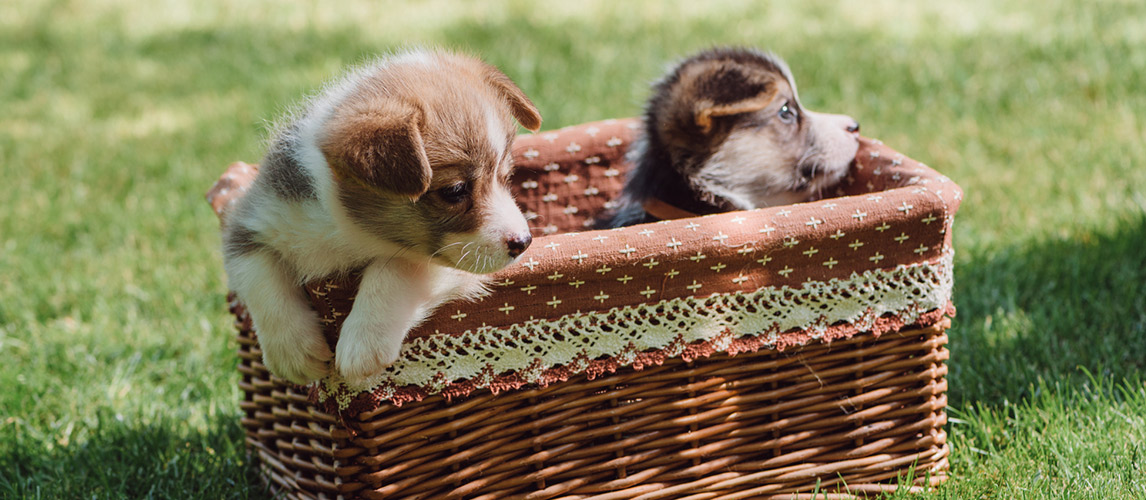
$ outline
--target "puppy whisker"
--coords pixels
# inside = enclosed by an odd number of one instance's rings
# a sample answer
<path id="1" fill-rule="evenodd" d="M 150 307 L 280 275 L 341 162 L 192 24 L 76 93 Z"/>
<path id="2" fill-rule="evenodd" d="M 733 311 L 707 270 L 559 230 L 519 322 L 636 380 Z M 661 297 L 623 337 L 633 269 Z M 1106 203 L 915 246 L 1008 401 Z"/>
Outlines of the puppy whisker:
<path id="1" fill-rule="evenodd" d="M 456 242 L 444 246 L 440 248 L 436 251 L 432 253 L 429 257 L 431 259 L 437 256 L 451 247 L 458 245 L 461 245 L 465 242 Z"/>
<path id="2" fill-rule="evenodd" d="M 467 251 L 462 254 L 462 256 L 458 259 L 457 263 L 457 267 L 462 268 L 464 268 L 464 262 L 466 258 L 472 254 L 472 251 Z"/>
<path id="3" fill-rule="evenodd" d="M 382 265 L 383 269 L 384 268 L 388 267 L 393 260 L 413 248 L 413 245 L 405 245 L 400 247 L 398 251 L 392 254 Z"/>
<path id="4" fill-rule="evenodd" d="M 456 242 L 444 246 L 439 249 L 428 256 L 426 261 L 428 263 L 432 262 L 434 258 L 441 254 L 451 247 L 458 245 L 461 245 L 465 242 Z"/>

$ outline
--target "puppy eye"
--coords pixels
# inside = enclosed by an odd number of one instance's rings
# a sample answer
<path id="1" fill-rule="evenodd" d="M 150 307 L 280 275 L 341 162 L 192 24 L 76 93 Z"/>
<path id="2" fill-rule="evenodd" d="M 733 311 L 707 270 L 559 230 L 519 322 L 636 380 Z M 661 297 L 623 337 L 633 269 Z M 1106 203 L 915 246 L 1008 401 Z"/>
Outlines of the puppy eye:
<path id="1" fill-rule="evenodd" d="M 788 103 L 785 103 L 780 109 L 778 113 L 779 118 L 785 123 L 791 124 L 796 121 L 796 115 L 795 111 L 790 108 Z"/>
<path id="2" fill-rule="evenodd" d="M 466 199 L 470 193 L 471 187 L 468 182 L 457 182 L 447 187 L 437 190 L 438 196 L 445 202 L 449 204 L 455 204 L 460 203 Z"/>

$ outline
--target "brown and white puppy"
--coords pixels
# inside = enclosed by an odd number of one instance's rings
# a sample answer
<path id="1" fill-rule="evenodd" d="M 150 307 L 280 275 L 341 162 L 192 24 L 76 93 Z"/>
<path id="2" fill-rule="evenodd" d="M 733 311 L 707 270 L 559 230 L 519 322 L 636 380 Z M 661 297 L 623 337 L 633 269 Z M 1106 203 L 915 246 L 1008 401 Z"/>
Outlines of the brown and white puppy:
<path id="1" fill-rule="evenodd" d="M 476 59 L 444 52 L 416 50 L 376 60 L 335 82 L 286 119 L 273 139 L 250 190 L 230 211 L 224 223 L 223 250 L 229 285 L 245 303 L 257 329 L 265 363 L 272 373 L 301 385 L 326 376 L 332 357 L 335 369 L 351 387 L 363 387 L 397 358 L 404 336 L 444 301 L 480 295 L 484 290 L 481 274 L 497 271 L 514 261 L 532 242 L 529 229 L 507 186 L 512 167 L 510 148 L 517 132 L 513 119 L 535 132 L 542 120 L 532 102 L 502 72 Z M 300 285 L 307 281 L 364 268 L 354 306 L 344 321 L 334 356 L 324 340 L 319 322 Z"/>
<path id="2" fill-rule="evenodd" d="M 635 140 L 628 156 L 633 164 L 616 211 L 601 226 L 616 227 L 673 218 L 810 201 L 844 178 L 858 147 L 858 123 L 849 116 L 815 113 L 801 107 L 795 84 L 786 62 L 772 54 L 741 48 L 721 48 L 704 51 L 685 60 L 655 84 L 645 112 L 643 130 Z"/>

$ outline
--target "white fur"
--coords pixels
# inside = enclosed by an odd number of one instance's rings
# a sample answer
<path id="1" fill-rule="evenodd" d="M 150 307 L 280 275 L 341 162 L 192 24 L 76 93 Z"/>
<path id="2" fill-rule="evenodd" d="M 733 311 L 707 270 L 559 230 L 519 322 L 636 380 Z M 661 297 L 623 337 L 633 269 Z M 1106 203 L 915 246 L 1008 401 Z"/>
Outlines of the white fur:
<path id="1" fill-rule="evenodd" d="M 809 148 L 805 160 L 812 160 L 820 168 L 810 183 L 787 163 L 791 160 L 769 153 L 777 147 L 761 144 L 761 138 L 751 130 L 736 130 L 727 137 L 704 165 L 693 177 L 693 181 L 702 191 L 727 200 L 738 208 L 743 210 L 805 202 L 825 189 L 839 182 L 846 174 L 850 163 L 858 148 L 858 142 L 853 133 L 846 131 L 847 124 L 852 122 L 851 118 L 843 115 L 831 115 L 805 111 L 805 118 L 818 140 L 816 148 Z M 801 187 L 802 181 L 808 184 Z"/>
<path id="2" fill-rule="evenodd" d="M 808 195 L 788 190 L 791 175 L 786 167 L 784 160 L 773 155 L 762 154 L 758 136 L 749 131 L 735 131 L 729 136 L 695 176 L 694 181 L 703 191 L 725 199 L 741 209 L 752 209 L 775 205 L 788 204 L 804 201 Z"/>
<path id="3" fill-rule="evenodd" d="M 391 261 L 375 260 L 366 268 L 352 309 L 342 326 L 336 350 L 335 368 L 352 389 L 361 390 L 369 388 L 372 379 L 397 359 L 406 333 L 420 323 L 437 307 L 445 301 L 481 293 L 481 282 L 472 276 L 424 261 L 396 259 Z"/>
<path id="4" fill-rule="evenodd" d="M 244 226 L 260 234 L 260 242 L 274 252 L 260 251 L 229 258 L 224 262 L 230 285 L 246 305 L 259 336 L 265 362 L 272 373 L 302 385 L 326 376 L 333 356 L 322 335 L 321 327 L 300 286 L 305 282 L 366 266 L 357 297 L 342 327 L 333 365 L 350 387 L 362 388 L 397 358 L 404 336 L 441 304 L 449 300 L 480 295 L 484 290 L 482 277 L 434 263 L 429 257 L 409 255 L 396 245 L 372 236 L 354 223 L 338 199 L 334 178 L 319 145 L 333 112 L 364 78 L 392 63 L 438 65 L 432 54 L 415 51 L 354 70 L 346 77 L 330 85 L 292 119 L 298 121 L 297 146 L 291 153 L 304 169 L 317 193 L 317 200 L 295 201 L 281 199 L 270 187 L 256 182 L 243 201 L 247 206 L 237 215 Z M 494 208 L 479 230 L 471 234 L 451 235 L 455 244 L 444 250 L 459 269 L 482 273 L 497 271 L 514 260 L 506 251 L 507 234 L 529 233 L 527 224 L 507 190 L 499 186 L 485 205 Z M 506 123 L 497 119 L 493 106 L 487 106 L 488 138 L 497 152 L 506 148 Z"/>
<path id="5" fill-rule="evenodd" d="M 487 200 L 488 212 L 483 218 L 488 222 L 474 232 L 452 234 L 447 237 L 441 253 L 458 268 L 475 273 L 484 274 L 499 270 L 516 260 L 506 252 L 506 239 L 512 235 L 529 233 L 528 224 L 509 191 L 499 183 L 493 186 Z"/>
<path id="6" fill-rule="evenodd" d="M 487 105 L 484 110 L 484 114 L 487 137 L 491 146 L 500 154 L 506 150 L 506 136 L 500 133 L 504 130 L 503 120 L 493 108 Z M 499 165 L 504 165 L 503 158 L 499 157 Z"/>
<path id="7" fill-rule="evenodd" d="M 301 382 L 317 379 L 325 375 L 332 354 L 323 337 L 317 317 L 310 309 L 302 290 L 282 263 L 263 252 L 229 259 L 225 264 L 231 288 L 243 299 L 259 337 L 264 362 L 273 373 L 292 381 Z"/>

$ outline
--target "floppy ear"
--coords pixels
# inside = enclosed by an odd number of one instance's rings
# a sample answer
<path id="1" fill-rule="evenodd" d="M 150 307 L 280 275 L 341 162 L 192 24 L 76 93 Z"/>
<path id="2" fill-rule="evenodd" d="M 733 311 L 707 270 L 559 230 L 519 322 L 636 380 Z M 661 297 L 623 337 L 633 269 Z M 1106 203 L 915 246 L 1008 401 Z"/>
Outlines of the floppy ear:
<path id="1" fill-rule="evenodd" d="M 408 103 L 375 103 L 369 111 L 351 109 L 334 115 L 329 121 L 328 132 L 320 147 L 337 179 L 356 181 L 367 186 L 403 195 L 415 200 L 429 189 L 432 172 L 421 135 L 423 120 L 421 111 Z"/>
<path id="2" fill-rule="evenodd" d="M 778 93 L 779 87 L 776 76 L 769 72 L 764 72 L 754 68 L 747 69 L 733 66 L 723 62 L 715 61 L 697 68 L 698 75 L 694 84 L 696 93 L 707 98 L 697 100 L 693 108 L 695 124 L 706 134 L 712 130 L 713 118 L 757 111 L 764 109 L 771 103 Z"/>
<path id="3" fill-rule="evenodd" d="M 710 102 L 701 102 L 695 112 L 695 124 L 701 128 L 702 133 L 708 133 L 712 127 L 712 119 L 716 117 L 727 116 L 757 111 L 764 109 L 772 102 L 776 95 L 776 91 L 774 87 L 769 91 L 741 101 L 717 105 Z"/>
<path id="4" fill-rule="evenodd" d="M 540 128 L 542 120 L 538 110 L 522 90 L 515 85 L 509 77 L 491 65 L 485 64 L 485 81 L 492 87 L 507 101 L 516 120 L 524 127 L 532 132 L 537 132 Z"/>

